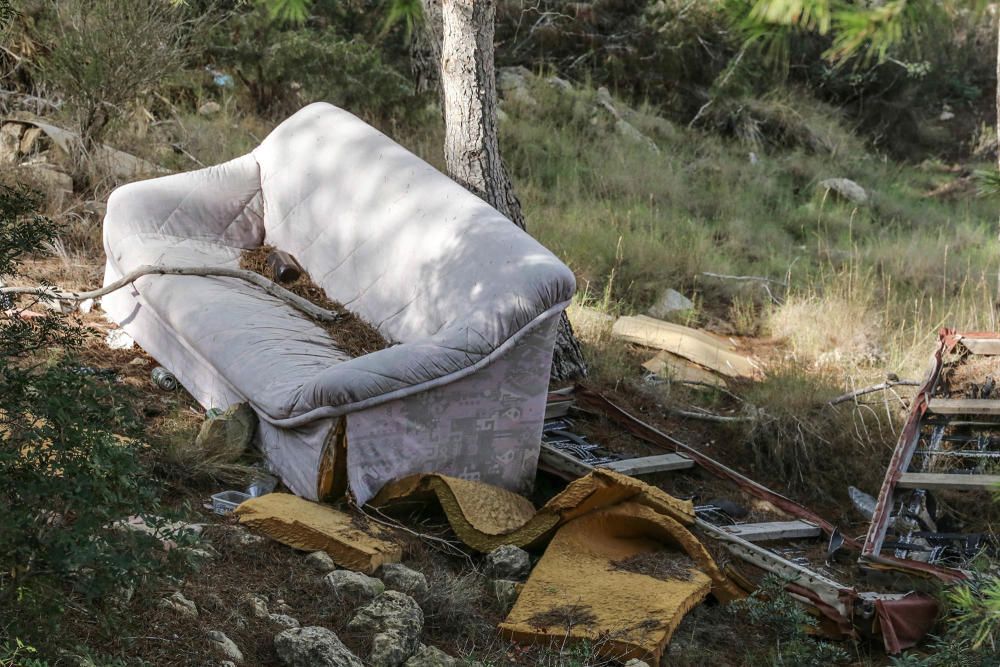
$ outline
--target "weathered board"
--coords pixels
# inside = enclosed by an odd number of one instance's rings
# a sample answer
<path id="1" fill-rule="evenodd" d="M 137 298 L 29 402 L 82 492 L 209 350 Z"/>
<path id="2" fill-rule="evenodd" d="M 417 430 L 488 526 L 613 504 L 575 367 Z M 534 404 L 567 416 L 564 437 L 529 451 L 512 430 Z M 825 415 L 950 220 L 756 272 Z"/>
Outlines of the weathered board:
<path id="1" fill-rule="evenodd" d="M 730 342 L 707 333 L 640 315 L 620 318 L 616 321 L 612 329 L 613 335 L 625 341 L 667 351 L 727 376 L 737 378 L 752 378 L 759 375 L 759 371 L 749 358 L 734 351 L 734 346 Z"/>
<path id="2" fill-rule="evenodd" d="M 599 466 L 623 474 L 633 476 L 675 470 L 692 468 L 695 464 L 693 460 L 680 454 L 672 453 L 624 460 L 603 464 Z"/>
<path id="3" fill-rule="evenodd" d="M 993 356 L 1000 355 L 1000 339 L 992 338 L 967 338 L 963 337 L 960 342 L 972 353 L 978 355 Z"/>
<path id="4" fill-rule="evenodd" d="M 1000 400 L 989 399 L 941 398 L 933 398 L 928 401 L 928 412 L 940 415 L 995 415 L 1000 416 Z"/>
<path id="5" fill-rule="evenodd" d="M 934 490 L 995 490 L 1000 489 L 1000 475 L 949 474 L 939 473 L 917 473 L 903 472 L 896 484 L 897 488 L 910 488 Z"/>
<path id="6" fill-rule="evenodd" d="M 800 520 L 783 521 L 725 526 L 721 528 L 729 533 L 740 537 L 750 542 L 757 542 L 773 540 L 786 540 L 818 537 L 821 532 L 819 527 L 814 524 Z"/>
<path id="7" fill-rule="evenodd" d="M 679 382 L 694 382 L 707 384 L 715 387 L 726 388 L 727 384 L 723 378 L 709 370 L 666 351 L 661 351 L 644 363 L 643 368 L 659 376 Z"/>

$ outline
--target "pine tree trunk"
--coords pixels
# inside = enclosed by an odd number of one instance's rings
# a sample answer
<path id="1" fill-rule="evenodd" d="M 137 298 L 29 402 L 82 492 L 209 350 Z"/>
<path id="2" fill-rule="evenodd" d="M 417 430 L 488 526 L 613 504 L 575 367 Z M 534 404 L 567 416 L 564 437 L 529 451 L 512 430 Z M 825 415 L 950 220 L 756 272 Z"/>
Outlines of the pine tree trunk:
<path id="1" fill-rule="evenodd" d="M 498 138 L 496 80 L 494 62 L 494 0 L 423 0 L 428 35 L 441 34 L 441 77 L 443 108 L 446 128 L 445 147 L 446 163 L 451 176 L 525 230 L 525 219 L 500 153 Z M 580 346 L 574 335 L 568 319 L 564 312 L 560 319 L 552 368 L 553 379 L 565 380 L 586 375 L 586 367 Z M 440 34 L 433 24 L 435 5 L 439 8 L 441 19 Z"/>

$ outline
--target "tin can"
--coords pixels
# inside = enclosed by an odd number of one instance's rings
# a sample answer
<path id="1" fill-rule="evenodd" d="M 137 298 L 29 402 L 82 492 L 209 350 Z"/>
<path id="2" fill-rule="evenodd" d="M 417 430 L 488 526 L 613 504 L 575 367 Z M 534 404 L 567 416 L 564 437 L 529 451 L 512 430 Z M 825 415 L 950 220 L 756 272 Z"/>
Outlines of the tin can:
<path id="1" fill-rule="evenodd" d="M 151 375 L 152 382 L 158 387 L 166 391 L 175 391 L 179 385 L 177 378 L 168 370 L 161 366 L 157 366 L 152 370 Z"/>

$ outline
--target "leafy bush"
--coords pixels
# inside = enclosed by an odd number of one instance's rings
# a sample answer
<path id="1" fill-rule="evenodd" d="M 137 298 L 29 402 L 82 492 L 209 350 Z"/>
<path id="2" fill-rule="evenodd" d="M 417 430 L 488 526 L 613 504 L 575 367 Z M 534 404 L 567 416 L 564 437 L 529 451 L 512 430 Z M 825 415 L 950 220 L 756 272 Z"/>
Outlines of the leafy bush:
<path id="1" fill-rule="evenodd" d="M 162 0 L 60 0 L 52 2 L 50 13 L 42 19 L 36 37 L 48 48 L 38 61 L 37 78 L 41 85 L 64 98 L 84 141 L 89 144 L 100 141 L 112 123 L 128 114 L 136 102 L 181 69 L 187 56 L 186 37 L 192 24 L 186 20 L 183 5 Z"/>
<path id="2" fill-rule="evenodd" d="M 177 562 L 177 550 L 165 553 L 160 539 L 180 540 L 155 517 L 163 513 L 157 497 L 158 485 L 144 473 L 138 444 L 113 433 L 129 430 L 128 420 L 112 397 L 116 388 L 80 372 L 72 357 L 89 333 L 79 323 L 52 312 L 38 317 L 20 317 L 18 313 L 38 302 L 0 312 L 0 620 L 0 646 L 34 642 L 51 630 L 70 601 L 89 605 L 106 596 L 138 585 L 145 577 L 162 573 Z M 37 198 L 25 191 L 0 186 L 0 281 L 17 274 L 19 260 L 53 242 L 58 228 L 49 220 L 36 215 Z M 124 529 L 115 523 L 132 515 L 145 516 L 156 529 L 151 535 Z"/>
<path id="3" fill-rule="evenodd" d="M 786 581 L 774 575 L 767 575 L 757 590 L 747 598 L 732 604 L 730 608 L 734 614 L 744 616 L 750 627 L 757 629 L 762 646 L 748 652 L 746 664 L 780 667 L 822 667 L 850 662 L 850 655 L 841 647 L 832 643 L 820 641 L 810 636 L 807 631 L 817 626 L 817 622 L 785 589 Z"/>
<path id="4" fill-rule="evenodd" d="M 287 25 L 274 16 L 264 5 L 234 10 L 218 27 L 209 53 L 218 67 L 232 69 L 247 88 L 257 112 L 274 117 L 286 115 L 311 102 L 328 101 L 367 118 L 401 117 L 406 115 L 413 88 L 406 77 L 384 59 L 385 51 L 376 47 L 363 36 L 345 37 L 345 29 L 353 24 L 348 18 L 336 23 L 336 30 L 327 20 L 300 25 Z"/>

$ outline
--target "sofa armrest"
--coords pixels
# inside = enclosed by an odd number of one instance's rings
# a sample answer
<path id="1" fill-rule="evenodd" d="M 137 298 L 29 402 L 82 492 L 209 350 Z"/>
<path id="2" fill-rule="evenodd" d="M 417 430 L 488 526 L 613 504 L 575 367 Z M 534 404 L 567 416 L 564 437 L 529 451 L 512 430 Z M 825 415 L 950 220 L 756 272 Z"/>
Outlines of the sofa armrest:
<path id="1" fill-rule="evenodd" d="M 104 224 L 104 241 L 109 257 L 122 240 L 132 236 L 152 234 L 220 243 L 237 247 L 256 247 L 264 240 L 263 207 L 258 164 L 251 154 L 205 169 L 131 183 L 116 189 L 109 198 Z"/>
<path id="2" fill-rule="evenodd" d="M 534 375 L 549 373 L 554 336 L 554 327 L 558 317 L 567 304 L 563 303 L 548 310 L 496 348 L 490 347 L 482 337 L 467 335 L 463 340 L 479 342 L 453 347 L 436 340 L 400 344 L 332 366 L 321 372 L 305 385 L 287 420 L 289 424 L 304 423 L 319 416 L 344 414 L 455 381 L 491 363 L 518 345 L 525 348 L 520 360 L 532 368 L 520 370 Z"/>

